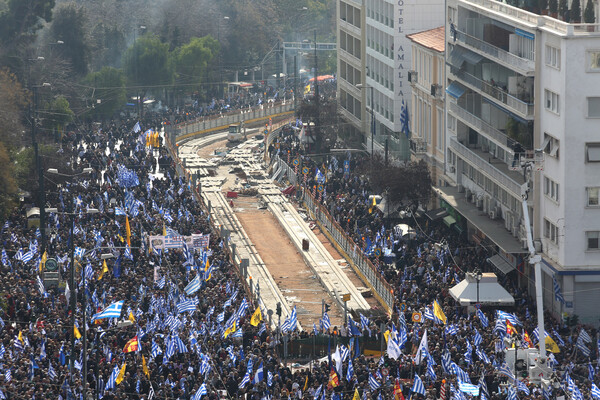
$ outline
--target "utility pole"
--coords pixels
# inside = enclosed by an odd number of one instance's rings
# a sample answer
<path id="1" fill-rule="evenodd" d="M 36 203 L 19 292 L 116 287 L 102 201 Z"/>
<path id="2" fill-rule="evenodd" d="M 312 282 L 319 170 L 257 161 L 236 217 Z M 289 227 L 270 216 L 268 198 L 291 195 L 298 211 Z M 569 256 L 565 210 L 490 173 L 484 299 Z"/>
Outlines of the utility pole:
<path id="1" fill-rule="evenodd" d="M 36 135 L 37 98 L 37 92 L 38 86 L 32 85 L 33 99 L 33 103 L 30 107 L 31 135 L 32 139 L 32 143 L 34 150 L 34 154 L 36 170 L 38 177 L 38 194 L 37 199 L 39 210 L 39 221 L 41 236 L 41 254 L 43 255 L 45 251 L 46 241 L 45 205 L 45 198 L 44 185 L 41 160 L 39 156 L 39 147 Z M 50 84 L 44 83 L 42 87 L 50 86 Z"/>
<path id="2" fill-rule="evenodd" d="M 320 109 L 319 104 L 320 98 L 319 94 L 318 77 L 318 68 L 317 45 L 317 32 L 315 28 L 314 33 L 314 82 L 315 90 L 314 88 L 315 106 L 315 122 L 314 133 L 317 143 L 320 139 Z"/>
<path id="3" fill-rule="evenodd" d="M 297 107 L 298 102 L 297 98 L 299 94 L 298 89 L 298 78 L 297 59 L 297 55 L 294 55 L 294 108 L 296 115 L 298 110 Z"/>

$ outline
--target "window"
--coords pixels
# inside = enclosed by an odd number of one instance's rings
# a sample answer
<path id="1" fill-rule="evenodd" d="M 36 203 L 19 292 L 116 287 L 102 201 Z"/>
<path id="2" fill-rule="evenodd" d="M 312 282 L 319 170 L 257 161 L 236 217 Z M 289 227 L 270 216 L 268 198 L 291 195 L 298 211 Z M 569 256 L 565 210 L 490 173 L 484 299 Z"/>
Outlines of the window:
<path id="1" fill-rule="evenodd" d="M 559 184 L 555 182 L 551 179 L 546 176 L 544 176 L 544 194 L 551 199 L 557 202 L 559 201 L 559 194 L 558 192 L 559 188 Z"/>
<path id="2" fill-rule="evenodd" d="M 587 206 L 594 207 L 600 206 L 600 195 L 600 187 L 588 187 L 587 189 L 586 187 L 587 197 Z"/>
<path id="3" fill-rule="evenodd" d="M 600 97 L 588 97 L 587 100 L 588 107 L 587 114 L 588 118 L 600 118 Z"/>
<path id="4" fill-rule="evenodd" d="M 549 45 L 546 45 L 545 49 L 546 49 L 545 65 L 558 69 L 560 69 L 560 61 L 561 63 L 560 57 L 561 53 L 560 49 L 554 47 Z"/>
<path id="5" fill-rule="evenodd" d="M 552 136 L 546 133 L 544 133 L 544 141 L 542 145 L 542 148 L 545 154 L 558 159 L 559 157 L 559 147 L 560 141 Z"/>
<path id="6" fill-rule="evenodd" d="M 452 7 L 448 7 L 448 11 L 447 15 L 448 17 L 448 21 L 452 23 L 457 21 L 457 9 Z"/>
<path id="7" fill-rule="evenodd" d="M 558 227 L 547 219 L 544 219 L 544 237 L 548 239 L 552 242 L 556 244 L 558 244 L 558 238 L 559 234 Z"/>
<path id="8" fill-rule="evenodd" d="M 545 108 L 548 110 L 557 114 L 559 113 L 559 95 L 553 92 L 546 89 L 545 92 Z"/>
<path id="9" fill-rule="evenodd" d="M 600 162 L 600 143 L 587 143 L 586 146 L 586 161 L 589 162 Z"/>
<path id="10" fill-rule="evenodd" d="M 588 71 L 596 72 L 600 72 L 600 51 L 588 51 L 587 54 L 588 67 Z"/>
<path id="11" fill-rule="evenodd" d="M 586 233 L 587 245 L 587 250 L 597 250 L 599 249 L 599 245 L 600 231 L 587 231 Z"/>

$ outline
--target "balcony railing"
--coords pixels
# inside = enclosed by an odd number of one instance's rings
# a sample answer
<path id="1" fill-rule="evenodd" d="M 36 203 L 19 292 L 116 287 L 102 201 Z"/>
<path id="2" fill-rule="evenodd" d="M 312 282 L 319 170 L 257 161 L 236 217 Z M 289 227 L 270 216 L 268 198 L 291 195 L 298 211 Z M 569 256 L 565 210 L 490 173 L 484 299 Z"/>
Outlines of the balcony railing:
<path id="1" fill-rule="evenodd" d="M 535 61 L 524 58 L 497 47 L 482 40 L 467 34 L 461 31 L 456 30 L 456 38 L 467 46 L 485 53 L 487 56 L 492 57 L 521 71 L 525 75 L 533 74 L 535 67 Z"/>
<path id="2" fill-rule="evenodd" d="M 464 109 L 454 102 L 448 102 L 449 107 L 449 111 L 473 129 L 495 142 L 496 144 L 501 146 L 506 152 L 512 153 L 512 150 L 508 146 L 508 137 L 501 131 L 484 121 L 480 118 Z"/>
<path id="3" fill-rule="evenodd" d="M 510 192 L 510 193 L 518 198 L 521 194 L 521 185 L 499 170 L 492 164 L 478 155 L 470 149 L 459 142 L 455 136 L 450 136 L 450 148 L 459 156 L 468 163 L 470 164 L 489 178 Z"/>
<path id="4" fill-rule="evenodd" d="M 476 89 L 479 90 L 500 102 L 522 117 L 526 119 L 534 117 L 534 106 L 532 103 L 528 103 L 510 94 L 499 87 L 491 84 L 463 71 L 457 70 L 451 71 L 455 76 Z"/>
<path id="5" fill-rule="evenodd" d="M 427 150 L 427 144 L 426 142 L 419 138 L 411 138 L 410 141 L 410 149 L 413 154 L 418 155 L 426 154 Z"/>

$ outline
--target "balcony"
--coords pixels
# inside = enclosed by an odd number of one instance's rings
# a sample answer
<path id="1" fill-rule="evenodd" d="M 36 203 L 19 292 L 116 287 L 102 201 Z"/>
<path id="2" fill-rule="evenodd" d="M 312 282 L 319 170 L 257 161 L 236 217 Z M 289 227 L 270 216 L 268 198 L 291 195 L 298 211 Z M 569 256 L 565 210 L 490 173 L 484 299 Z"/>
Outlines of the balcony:
<path id="1" fill-rule="evenodd" d="M 410 141 L 410 149 L 412 154 L 417 155 L 422 155 L 427 153 L 427 143 L 420 138 L 411 138 Z"/>
<path id="2" fill-rule="evenodd" d="M 511 111 L 525 119 L 532 120 L 534 117 L 534 103 L 529 103 L 510 94 L 498 86 L 489 83 L 463 71 L 457 70 L 453 68 L 452 74 L 476 91 L 483 93 L 486 97 L 499 102 Z"/>
<path id="3" fill-rule="evenodd" d="M 473 129 L 494 142 L 512 155 L 513 151 L 509 146 L 509 139 L 504 133 L 475 115 L 469 112 L 454 102 L 448 102 L 448 110 L 456 117 Z"/>
<path id="4" fill-rule="evenodd" d="M 520 199 L 521 193 L 521 186 L 523 179 L 522 175 L 516 172 L 509 170 L 507 165 L 502 161 L 498 159 L 496 164 L 491 164 L 491 155 L 479 149 L 466 147 L 457 140 L 456 136 L 450 136 L 450 148 L 461 158 L 466 162 L 475 168 L 516 197 Z"/>
<path id="5" fill-rule="evenodd" d="M 467 34 L 457 29 L 456 32 L 456 40 L 459 40 L 466 48 L 484 53 L 489 58 L 511 69 L 516 70 L 523 75 L 529 76 L 533 76 L 535 71 L 535 61 L 520 57 L 517 55 L 490 44 L 482 40 Z"/>

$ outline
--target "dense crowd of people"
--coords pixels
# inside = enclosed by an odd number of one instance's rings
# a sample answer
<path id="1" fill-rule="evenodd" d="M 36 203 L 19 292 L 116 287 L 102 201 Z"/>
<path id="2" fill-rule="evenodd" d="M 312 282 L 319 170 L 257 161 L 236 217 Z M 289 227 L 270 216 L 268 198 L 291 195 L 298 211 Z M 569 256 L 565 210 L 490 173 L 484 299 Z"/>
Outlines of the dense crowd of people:
<path id="1" fill-rule="evenodd" d="M 66 137 L 59 153 L 70 162 L 72 177 L 57 181 L 47 194 L 49 230 L 46 243 L 41 243 L 40 229 L 30 225 L 23 207 L 18 209 L 2 224 L 2 270 L 0 310 L 0 398 L 15 399 L 51 398 L 158 399 L 242 398 L 249 399 L 386 399 L 410 396 L 463 399 L 467 391 L 479 386 L 482 399 L 510 398 L 516 389 L 520 398 L 554 398 L 564 391 L 574 396 L 579 391 L 588 397 L 597 376 L 595 329 L 569 326 L 547 314 L 546 331 L 560 346 L 560 351 L 549 358 L 563 389 L 541 391 L 538 386 L 523 384 L 512 390 L 510 372 L 503 372 L 505 339 L 511 337 L 525 347 L 524 331 L 535 342 L 534 303 L 509 275 L 501 283 L 514 295 L 517 306 L 500 314 L 493 308 L 484 308 L 480 314 L 469 314 L 448 296 L 448 290 L 475 267 L 486 268 L 487 250 L 463 242 L 443 226 L 414 220 L 418 226 L 416 238 L 405 238 L 385 223 L 379 210 L 369 210 L 370 183 L 353 172 L 362 161 L 352 157 L 349 170 L 329 168 L 324 200 L 330 213 L 358 243 L 379 242 L 395 255 L 393 263 L 379 263 L 380 271 L 395 290 L 396 302 L 393 314 L 386 318 L 354 315 L 351 326 L 330 327 L 325 316 L 316 330 L 308 329 L 302 335 L 336 335 L 380 339 L 385 334 L 388 352 L 380 357 L 364 355 L 357 339 L 348 347 L 331 348 L 331 358 L 305 369 L 289 368 L 282 363 L 278 332 L 255 317 L 256 304 L 232 265 L 222 239 L 211 227 L 211 219 L 187 182 L 177 176 L 175 164 L 163 146 L 147 146 L 144 130 L 160 126 L 168 117 L 149 114 L 143 122 L 114 123 Z M 206 246 L 162 249 L 150 246 L 148 237 L 166 234 L 172 236 L 210 235 Z M 39 262 L 46 259 L 57 259 L 61 281 L 58 287 L 44 284 Z M 303 157 L 294 134 L 280 137 L 281 151 Z M 118 319 L 102 317 L 122 301 Z M 70 296 L 75 290 L 77 304 L 73 329 Z M 423 311 L 424 320 L 416 323 L 411 320 L 412 311 Z M 72 267 L 75 271 L 75 285 L 68 286 Z M 92 168 L 91 174 L 78 174 L 86 168 Z M 506 334 L 513 323 L 516 333 Z M 435 300 L 441 308 L 431 309 Z"/>

